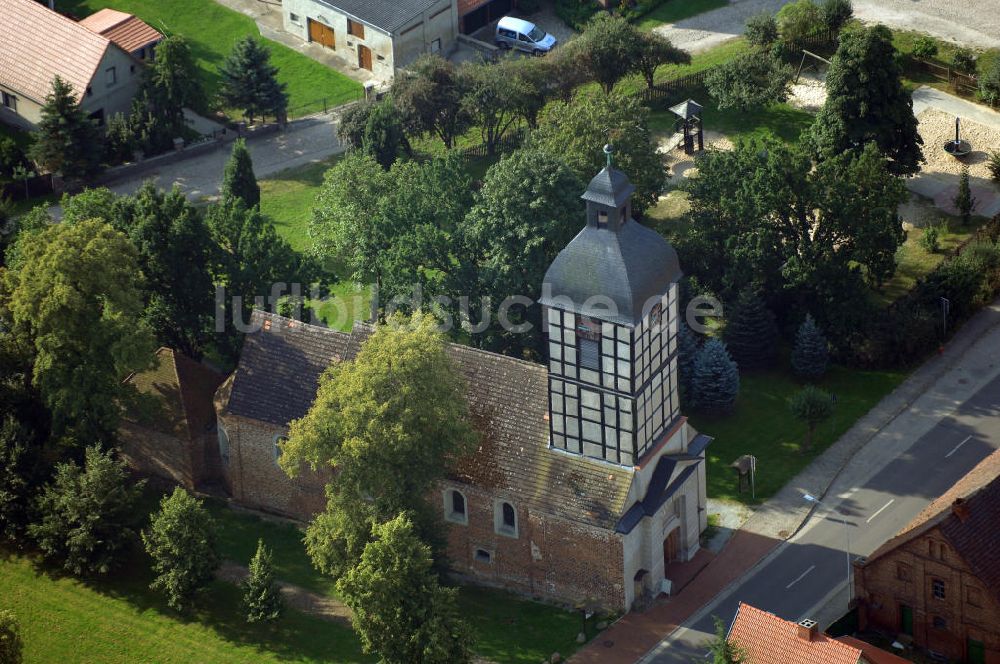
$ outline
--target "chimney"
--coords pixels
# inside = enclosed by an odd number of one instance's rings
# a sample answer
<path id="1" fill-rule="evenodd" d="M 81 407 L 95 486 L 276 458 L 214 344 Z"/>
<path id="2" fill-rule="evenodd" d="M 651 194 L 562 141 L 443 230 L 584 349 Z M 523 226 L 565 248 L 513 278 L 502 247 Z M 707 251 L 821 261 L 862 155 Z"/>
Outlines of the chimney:
<path id="1" fill-rule="evenodd" d="M 818 626 L 816 620 L 807 619 L 803 619 L 797 623 L 797 634 L 798 638 L 809 642 L 813 641 L 818 631 Z"/>
<path id="2" fill-rule="evenodd" d="M 957 497 L 952 504 L 952 512 L 963 524 L 967 521 L 970 515 L 969 506 L 963 497 Z"/>

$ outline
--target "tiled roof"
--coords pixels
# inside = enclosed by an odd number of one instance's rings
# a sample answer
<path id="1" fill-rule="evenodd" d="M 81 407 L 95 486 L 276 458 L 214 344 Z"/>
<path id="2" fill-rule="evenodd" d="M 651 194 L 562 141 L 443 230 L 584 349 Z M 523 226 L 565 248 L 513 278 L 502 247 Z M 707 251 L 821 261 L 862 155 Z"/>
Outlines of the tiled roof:
<path id="1" fill-rule="evenodd" d="M 111 42 L 34 0 L 0 0 L 0 84 L 41 103 L 51 90 L 52 82 L 57 75 L 71 85 L 78 98 L 85 92 Z"/>
<path id="2" fill-rule="evenodd" d="M 413 19 L 439 2 L 441 0 L 320 0 L 320 2 L 349 15 L 363 22 L 391 33 L 403 27 Z"/>
<path id="3" fill-rule="evenodd" d="M 868 643 L 856 638 L 848 636 L 840 636 L 837 640 L 862 651 L 863 661 L 867 664 L 911 664 L 910 660 L 905 659 L 885 650 L 876 647 Z"/>
<path id="4" fill-rule="evenodd" d="M 745 653 L 747 661 L 753 664 L 858 664 L 862 651 L 816 631 L 810 640 L 800 637 L 798 625 L 770 613 L 741 602 L 727 639 Z"/>
<path id="5" fill-rule="evenodd" d="M 216 418 L 212 406 L 212 396 L 225 378 L 222 374 L 189 358 L 181 353 L 167 348 L 160 348 L 156 353 L 156 365 L 147 371 L 130 376 L 128 380 L 141 394 L 155 397 L 155 401 L 148 403 L 141 402 L 130 409 L 126 416 L 128 420 L 153 428 L 166 434 L 192 440 L 200 436 L 211 427 Z"/>
<path id="6" fill-rule="evenodd" d="M 996 596 L 1000 600 L 1000 533 L 996 526 L 1000 521 L 1000 449 L 983 460 L 941 496 L 933 501 L 895 536 L 881 546 L 867 558 L 869 563 L 936 526 L 987 587 L 995 590 Z M 963 522 L 953 511 L 952 506 L 959 498 L 964 504 L 962 510 L 968 515 Z"/>
<path id="7" fill-rule="evenodd" d="M 468 386 L 467 397 L 482 439 L 476 452 L 458 462 L 454 479 L 511 495 L 512 499 L 547 511 L 558 510 L 561 517 L 612 529 L 623 512 L 632 479 L 633 470 L 548 449 L 547 374 L 544 366 L 457 344 L 448 344 L 449 355 Z M 312 404 L 320 376 L 330 363 L 355 357 L 374 328 L 357 322 L 350 335 L 257 311 L 251 321 L 262 326 L 260 330 L 247 335 L 226 408 L 229 413 L 284 426 L 293 419 L 303 416 Z"/>
<path id="8" fill-rule="evenodd" d="M 79 23 L 91 31 L 104 36 L 109 39 L 127 52 L 131 53 L 145 46 L 163 39 L 163 35 L 136 16 L 108 8 L 105 8 L 83 19 Z"/>
<path id="9" fill-rule="evenodd" d="M 317 390 L 319 377 L 330 364 L 344 358 L 350 336 L 324 327 L 309 325 L 283 317 L 254 310 L 249 324 L 258 331 L 245 336 L 238 367 L 235 372 L 227 410 L 231 413 L 283 426 L 305 415 L 312 404 Z"/>

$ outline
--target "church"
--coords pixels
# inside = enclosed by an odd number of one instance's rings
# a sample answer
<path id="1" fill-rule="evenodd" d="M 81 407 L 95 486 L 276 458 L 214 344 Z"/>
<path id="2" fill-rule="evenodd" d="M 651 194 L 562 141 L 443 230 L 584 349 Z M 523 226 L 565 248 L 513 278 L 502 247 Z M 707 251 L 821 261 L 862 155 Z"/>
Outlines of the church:
<path id="1" fill-rule="evenodd" d="M 450 343 L 449 356 L 467 384 L 467 398 L 481 436 L 476 451 L 461 460 L 430 499 L 439 506 L 448 530 L 450 564 L 459 578 L 561 603 L 596 602 L 611 610 L 629 611 L 635 602 L 671 590 L 671 564 L 687 561 L 698 551 L 700 534 L 707 527 L 705 453 L 712 439 L 693 430 L 679 410 L 677 373 L 678 283 L 681 273 L 676 252 L 662 237 L 632 219 L 630 201 L 634 187 L 610 162 L 590 183 L 585 193 L 586 223 L 578 235 L 559 253 L 544 276 L 542 303 L 546 328 L 547 364 L 540 364 Z M 207 449 L 186 451 L 184 459 L 203 459 L 236 504 L 307 521 L 325 506 L 324 485 L 336 479 L 328 472 L 305 472 L 290 480 L 276 463 L 290 422 L 305 415 L 314 400 L 320 375 L 332 363 L 352 360 L 374 328 L 358 322 L 349 334 L 256 310 L 237 367 L 213 395 L 217 437 L 189 437 L 179 445 L 204 445 Z M 125 442 L 126 456 L 137 438 L 134 424 Z M 180 384 L 172 391 L 196 394 L 200 391 Z M 206 474 L 188 470 L 186 478 Z"/>

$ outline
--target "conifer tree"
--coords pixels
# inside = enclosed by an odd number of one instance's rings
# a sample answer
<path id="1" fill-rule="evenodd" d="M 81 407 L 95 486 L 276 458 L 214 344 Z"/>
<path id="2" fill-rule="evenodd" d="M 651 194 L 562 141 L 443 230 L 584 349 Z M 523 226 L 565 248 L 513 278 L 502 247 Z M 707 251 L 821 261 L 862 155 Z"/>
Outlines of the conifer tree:
<path id="1" fill-rule="evenodd" d="M 241 138 L 234 142 L 230 157 L 225 167 L 221 193 L 222 199 L 226 201 L 236 198 L 242 200 L 247 210 L 260 204 L 260 189 L 253 170 L 252 158 L 246 146 L 245 140 Z"/>
<path id="2" fill-rule="evenodd" d="M 739 391 L 740 381 L 737 365 L 730 356 L 725 343 L 717 339 L 710 339 L 702 347 L 695 362 L 692 386 L 693 397 L 699 408 L 707 411 L 720 412 L 732 411 Z"/>
<path id="3" fill-rule="evenodd" d="M 222 83 L 220 94 L 223 103 L 230 107 L 242 109 L 250 124 L 259 115 L 271 115 L 282 119 L 287 108 L 288 96 L 284 84 L 277 81 L 278 69 L 270 63 L 270 53 L 262 44 L 250 35 L 237 42 L 221 69 Z"/>
<path id="4" fill-rule="evenodd" d="M 154 561 L 152 567 L 157 576 L 149 587 L 166 593 L 168 605 L 176 610 L 184 610 L 197 591 L 205 586 L 212 578 L 220 563 L 215 534 L 216 530 L 215 522 L 202 503 L 182 488 L 176 487 L 172 495 L 162 498 L 159 511 L 153 515 L 150 527 L 142 536 L 146 551 Z"/>
<path id="5" fill-rule="evenodd" d="M 969 170 L 967 166 L 963 165 L 960 175 L 958 191 L 953 201 L 962 219 L 963 224 L 969 224 L 971 220 L 971 216 L 978 203 L 977 199 L 973 197 L 971 192 Z"/>
<path id="6" fill-rule="evenodd" d="M 30 157 L 42 167 L 51 172 L 59 172 L 69 177 L 80 177 L 93 174 L 98 170 L 103 150 L 99 130 L 80 108 L 73 87 L 57 75 L 52 83 L 52 87 L 41 110 L 41 118 L 30 151 Z"/>
<path id="7" fill-rule="evenodd" d="M 805 319 L 797 331 L 795 344 L 791 358 L 791 363 L 794 371 L 798 376 L 809 379 L 817 379 L 823 376 L 827 370 L 829 359 L 828 342 L 811 315 L 807 314 Z"/>
<path id="8" fill-rule="evenodd" d="M 745 662 L 745 655 L 741 649 L 728 641 L 726 631 L 725 625 L 721 619 L 713 616 L 715 628 L 715 636 L 709 645 L 709 657 L 711 657 L 710 664 L 741 664 Z"/>
<path id="9" fill-rule="evenodd" d="M 274 571 L 271 551 L 264 545 L 263 541 L 259 538 L 257 550 L 249 564 L 249 573 L 243 584 L 243 601 L 247 622 L 251 623 L 271 621 L 279 618 L 283 610 L 283 600 L 274 578 Z"/>
<path id="10" fill-rule="evenodd" d="M 749 370 L 766 368 L 774 362 L 778 333 L 773 314 L 751 290 L 747 289 L 742 292 L 728 319 L 724 333 L 724 339 L 733 358 L 742 370 Z"/>
<path id="11" fill-rule="evenodd" d="M 686 322 L 682 320 L 679 325 L 678 336 L 678 365 L 680 396 L 686 407 L 698 407 L 695 402 L 692 388 L 695 363 L 700 349 L 698 340 Z"/>

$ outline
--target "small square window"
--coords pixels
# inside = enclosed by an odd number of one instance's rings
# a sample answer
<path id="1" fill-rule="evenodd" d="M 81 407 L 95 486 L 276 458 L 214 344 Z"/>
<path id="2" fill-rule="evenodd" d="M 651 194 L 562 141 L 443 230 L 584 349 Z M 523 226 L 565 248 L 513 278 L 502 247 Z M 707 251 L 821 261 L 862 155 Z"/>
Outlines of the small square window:
<path id="1" fill-rule="evenodd" d="M 488 564 L 492 562 L 492 554 L 488 551 L 484 549 L 476 549 L 474 554 L 474 558 L 476 562 L 484 563 Z"/>
<path id="2" fill-rule="evenodd" d="M 597 222 L 598 228 L 606 228 L 608 224 L 608 212 L 603 210 L 599 210 L 597 214 Z"/>
<path id="3" fill-rule="evenodd" d="M 117 76 L 116 67 L 111 67 L 106 70 L 106 86 L 114 86 L 117 82 Z"/>
<path id="4" fill-rule="evenodd" d="M 365 39 L 365 32 L 364 25 L 355 21 L 348 19 L 347 23 L 348 25 L 348 33 L 352 36 L 356 37 L 360 39 Z"/>
<path id="5" fill-rule="evenodd" d="M 946 597 L 945 589 L 945 585 L 942 580 L 934 579 L 932 582 L 932 593 L 934 598 L 944 600 Z"/>
<path id="6" fill-rule="evenodd" d="M 293 23 L 299 24 L 300 20 L 300 19 L 298 15 L 294 13 L 290 13 L 289 16 L 289 20 Z"/>

